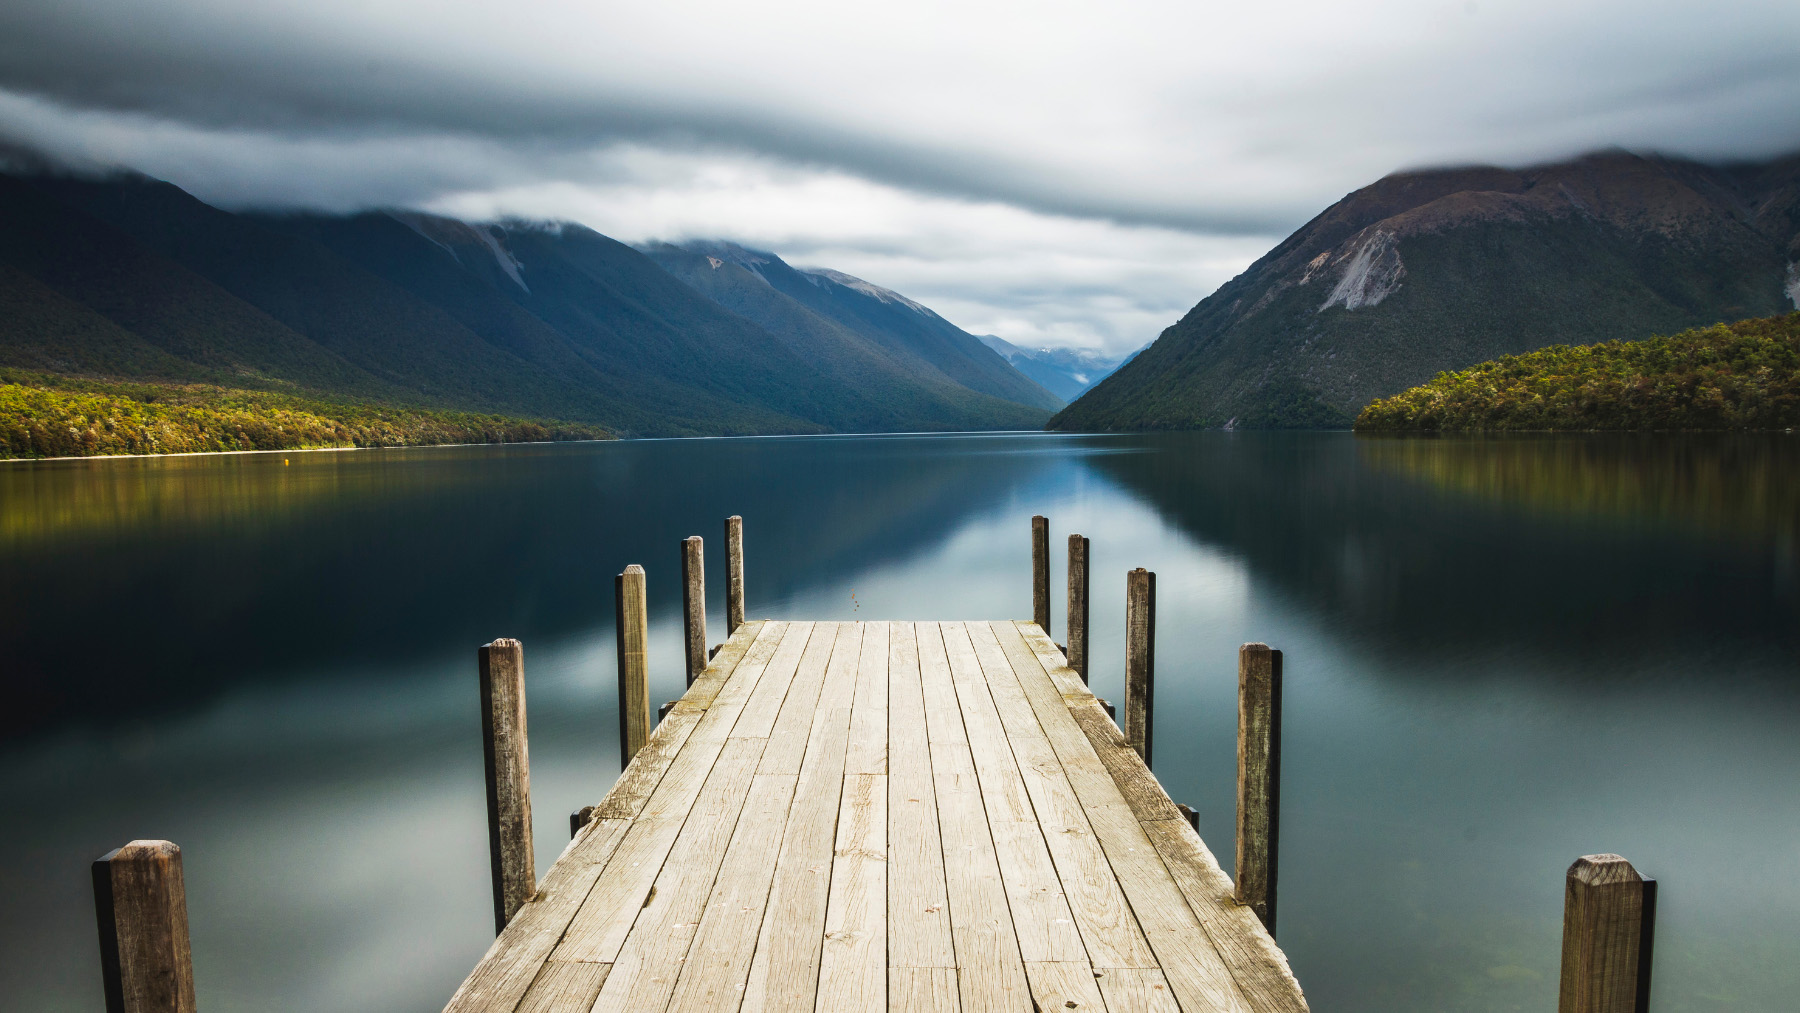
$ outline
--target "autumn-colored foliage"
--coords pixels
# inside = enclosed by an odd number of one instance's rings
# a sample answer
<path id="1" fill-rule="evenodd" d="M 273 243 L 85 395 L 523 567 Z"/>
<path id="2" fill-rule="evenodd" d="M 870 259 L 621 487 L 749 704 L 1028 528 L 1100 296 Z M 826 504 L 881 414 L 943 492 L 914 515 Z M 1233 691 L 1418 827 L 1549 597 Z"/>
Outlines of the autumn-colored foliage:
<path id="1" fill-rule="evenodd" d="M 513 442 L 607 438 L 597 427 L 469 413 L 326 401 L 268 392 L 236 390 L 205 385 L 170 385 L 93 381 L 0 372 L 0 458 L 42 457 Z"/>
<path id="2" fill-rule="evenodd" d="M 1627 342 L 1615 341 L 1585 346 L 1559 345 L 1485 362 L 1465 370 L 1441 373 L 1428 383 L 1369 404 L 1354 424 L 1358 431 L 1776 430 L 1800 426 L 1800 312 Z"/>

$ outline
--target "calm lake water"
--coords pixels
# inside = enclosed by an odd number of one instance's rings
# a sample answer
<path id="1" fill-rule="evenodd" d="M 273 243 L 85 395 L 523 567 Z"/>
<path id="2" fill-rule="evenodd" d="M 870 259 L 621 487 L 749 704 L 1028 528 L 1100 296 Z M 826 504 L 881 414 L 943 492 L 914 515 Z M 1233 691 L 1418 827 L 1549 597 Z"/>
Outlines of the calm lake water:
<path id="1" fill-rule="evenodd" d="M 169 838 L 183 846 L 199 1001 L 205 1011 L 437 1011 L 493 938 L 474 648 L 500 635 L 525 641 L 539 871 L 567 841 L 567 812 L 600 799 L 617 774 L 612 576 L 633 561 L 650 572 L 654 700 L 680 693 L 679 538 L 708 538 L 713 640 L 723 636 L 721 518 L 744 515 L 751 618 L 992 618 L 1030 615 L 1028 517 L 1049 514 L 1055 556 L 1071 530 L 1092 537 L 1094 689 L 1122 699 L 1124 571 L 1139 565 L 1158 571 L 1157 773 L 1174 797 L 1199 809 L 1202 834 L 1229 869 L 1232 852 L 1236 646 L 1261 639 L 1286 652 L 1280 940 L 1317 1011 L 1554 1010 L 1564 869 L 1579 854 L 1616 850 L 1661 882 L 1653 1010 L 1793 1010 L 1800 967 L 1800 437 L 1371 440 L 1338 433 L 1142 436 L 964 436 L 679 441 L 0 465 L 0 912 L 0 1005 L 17 1010 L 92 1010 L 102 1006 L 87 863 L 131 838 Z M 1062 560 L 1052 573 L 1060 625 Z"/>

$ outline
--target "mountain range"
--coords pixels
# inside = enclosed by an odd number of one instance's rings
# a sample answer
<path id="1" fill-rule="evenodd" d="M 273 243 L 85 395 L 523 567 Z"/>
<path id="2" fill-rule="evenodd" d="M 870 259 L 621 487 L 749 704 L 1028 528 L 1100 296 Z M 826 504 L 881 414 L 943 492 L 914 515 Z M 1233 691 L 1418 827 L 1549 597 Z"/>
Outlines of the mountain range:
<path id="1" fill-rule="evenodd" d="M 792 272 L 806 290 L 757 300 L 588 229 L 571 223 L 473 223 L 398 211 L 348 215 L 235 213 L 211 207 L 171 185 L 137 176 L 92 179 L 46 175 L 0 175 L 0 367 L 39 373 L 296 393 L 344 400 L 597 424 L 623 436 L 1038 428 L 1062 403 L 971 336 L 917 303 L 851 277 L 822 271 L 802 276 L 768 254 L 761 278 Z"/>
<path id="2" fill-rule="evenodd" d="M 1142 349 L 1120 356 L 1109 356 L 1090 349 L 1050 348 L 1029 349 L 1021 348 L 995 335 L 980 335 L 979 340 L 998 353 L 1019 371 L 1065 401 L 1073 401 L 1138 354 Z"/>
<path id="3" fill-rule="evenodd" d="M 1641 338 L 1729 320 L 1773 315 L 1800 305 L 1800 155 L 1760 163 L 1720 166 L 1609 150 L 1564 163 L 1525 169 L 1474 167 L 1393 174 L 1344 197 L 1200 303 L 1139 355 L 1056 416 L 1049 427 L 1068 430 L 1343 427 L 1372 399 L 1397 393 L 1445 371 L 1546 346 Z"/>

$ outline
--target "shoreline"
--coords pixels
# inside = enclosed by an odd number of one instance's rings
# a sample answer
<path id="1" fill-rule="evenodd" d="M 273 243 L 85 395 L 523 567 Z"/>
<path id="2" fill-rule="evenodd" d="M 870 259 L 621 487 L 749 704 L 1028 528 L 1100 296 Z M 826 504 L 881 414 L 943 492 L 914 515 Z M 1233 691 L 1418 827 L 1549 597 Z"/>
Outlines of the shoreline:
<path id="1" fill-rule="evenodd" d="M 409 444 L 369 447 L 319 447 L 261 450 L 200 451 L 147 454 L 118 454 L 42 457 L 22 457 L 0 458 L 0 466 L 25 463 L 102 460 L 131 460 L 188 457 L 209 457 L 270 454 L 331 453 L 408 449 L 427 449 L 484 446 L 533 446 L 557 444 L 600 443 L 621 442 L 617 439 L 559 440 L 438 444 Z"/>

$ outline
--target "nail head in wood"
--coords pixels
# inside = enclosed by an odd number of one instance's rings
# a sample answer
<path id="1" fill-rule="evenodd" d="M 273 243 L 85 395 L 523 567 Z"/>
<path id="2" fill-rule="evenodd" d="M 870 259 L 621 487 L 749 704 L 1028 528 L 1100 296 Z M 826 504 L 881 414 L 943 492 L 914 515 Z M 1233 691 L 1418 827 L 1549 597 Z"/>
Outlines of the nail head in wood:
<path id="1" fill-rule="evenodd" d="M 1122 729 L 1128 742 L 1139 754 L 1148 767 L 1152 762 L 1153 738 L 1155 608 L 1155 573 L 1138 568 L 1127 573 L 1127 635 L 1125 721 Z"/>
<path id="2" fill-rule="evenodd" d="M 1090 539 L 1078 534 L 1071 534 L 1068 539 L 1067 640 L 1065 655 L 1070 668 L 1076 671 L 1085 684 L 1088 680 L 1089 604 L 1090 579 L 1089 574 Z"/>
<path id="3" fill-rule="evenodd" d="M 1654 936 L 1655 882 L 1642 877 L 1626 858 L 1613 854 L 1599 854 L 1580 857 L 1568 870 L 1565 879 L 1565 908 L 1558 1013 L 1643 1013 L 1647 1010 Z"/>
<path id="4" fill-rule="evenodd" d="M 491 860 L 497 933 L 505 928 L 513 915 L 536 892 L 530 799 L 529 768 L 522 649 L 520 641 L 501 638 L 479 648 L 478 654 L 486 768 Z"/>
<path id="5" fill-rule="evenodd" d="M 1279 830 L 1280 740 L 1282 681 L 1282 653 L 1258 642 L 1240 647 L 1238 718 L 1238 786 L 1235 879 L 1236 900 L 1252 908 L 1271 934 L 1275 934 Z"/>
<path id="6" fill-rule="evenodd" d="M 93 862 L 92 871 L 101 956 L 103 990 L 108 1013 L 193 1013 L 196 1005 L 180 848 L 165 840 L 135 840 Z"/>
<path id="7" fill-rule="evenodd" d="M 640 565 L 632 564 L 615 578 L 618 676 L 619 728 L 622 768 L 629 765 L 632 759 L 647 742 L 651 729 L 647 669 L 648 623 L 646 573 Z"/>
<path id="8" fill-rule="evenodd" d="M 1049 577 L 1049 533 L 1047 516 L 1036 515 L 1031 518 L 1032 540 L 1033 607 L 1033 619 L 1047 636 L 1051 634 Z"/>
<path id="9" fill-rule="evenodd" d="M 725 547 L 727 560 L 726 611 L 727 635 L 731 637 L 745 621 L 744 589 L 743 533 L 741 516 L 733 515 L 725 520 Z"/>

